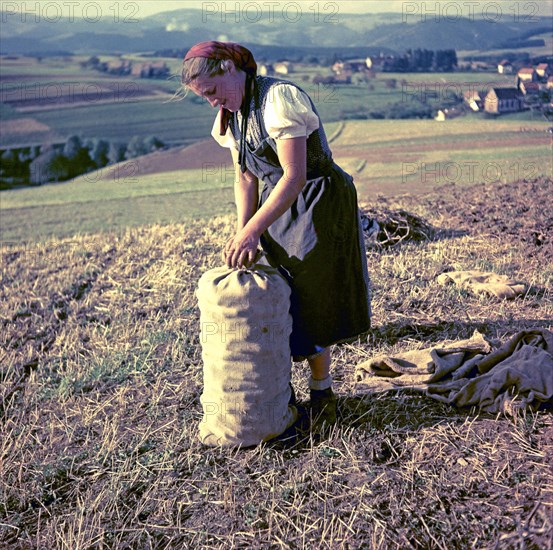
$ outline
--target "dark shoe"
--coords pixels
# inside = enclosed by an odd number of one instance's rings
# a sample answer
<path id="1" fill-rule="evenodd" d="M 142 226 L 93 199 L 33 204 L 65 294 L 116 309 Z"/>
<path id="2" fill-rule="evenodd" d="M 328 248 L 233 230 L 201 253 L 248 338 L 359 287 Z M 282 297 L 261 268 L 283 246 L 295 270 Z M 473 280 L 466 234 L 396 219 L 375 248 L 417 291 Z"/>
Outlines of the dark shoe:
<path id="1" fill-rule="evenodd" d="M 311 408 L 311 423 L 312 431 L 320 431 L 330 427 L 336 423 L 337 411 L 337 402 L 336 397 L 331 388 L 323 390 L 310 390 Z"/>

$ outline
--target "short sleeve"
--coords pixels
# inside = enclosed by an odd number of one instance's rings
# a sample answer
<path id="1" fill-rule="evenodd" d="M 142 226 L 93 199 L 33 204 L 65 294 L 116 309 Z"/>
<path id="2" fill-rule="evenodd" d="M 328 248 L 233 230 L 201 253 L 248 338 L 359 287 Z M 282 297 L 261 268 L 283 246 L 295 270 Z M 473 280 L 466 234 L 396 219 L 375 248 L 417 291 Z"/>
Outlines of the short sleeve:
<path id="1" fill-rule="evenodd" d="M 220 133 L 220 120 L 221 114 L 220 109 L 213 124 L 211 133 L 212 137 L 216 140 L 219 145 L 226 148 L 233 148 L 238 149 L 238 145 L 229 127 L 227 130 L 225 135 L 221 136 Z"/>
<path id="2" fill-rule="evenodd" d="M 308 137 L 313 131 L 319 128 L 319 118 L 312 108 L 308 96 L 296 87 L 289 84 L 280 84 L 272 87 L 267 97 L 263 115 L 266 129 L 269 136 L 275 139 L 284 139 L 304 136 Z"/>

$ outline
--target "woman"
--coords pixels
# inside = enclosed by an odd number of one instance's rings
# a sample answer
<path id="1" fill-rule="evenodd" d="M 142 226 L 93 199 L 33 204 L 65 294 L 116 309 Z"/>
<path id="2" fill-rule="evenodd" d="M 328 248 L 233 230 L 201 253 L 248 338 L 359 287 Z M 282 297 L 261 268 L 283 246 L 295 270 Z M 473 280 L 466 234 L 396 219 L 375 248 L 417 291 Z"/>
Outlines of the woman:
<path id="1" fill-rule="evenodd" d="M 254 262 L 259 243 L 265 252 L 267 261 L 284 275 L 292 289 L 290 312 L 294 321 L 290 343 L 294 361 L 307 360 L 311 369 L 310 390 L 312 420 L 318 428 L 336 421 L 336 399 L 332 389 L 330 345 L 353 339 L 370 328 L 370 302 L 365 250 L 360 226 L 356 192 L 352 178 L 334 163 L 320 119 L 313 103 L 307 94 L 290 82 L 256 75 L 257 66 L 251 52 L 238 44 L 210 41 L 197 44 L 188 51 L 183 62 L 182 85 L 220 109 L 211 133 L 221 146 L 230 148 L 236 168 L 235 193 L 238 218 L 236 233 L 226 244 L 223 254 L 229 267 L 246 266 Z M 259 193 L 259 180 L 263 185 Z"/>

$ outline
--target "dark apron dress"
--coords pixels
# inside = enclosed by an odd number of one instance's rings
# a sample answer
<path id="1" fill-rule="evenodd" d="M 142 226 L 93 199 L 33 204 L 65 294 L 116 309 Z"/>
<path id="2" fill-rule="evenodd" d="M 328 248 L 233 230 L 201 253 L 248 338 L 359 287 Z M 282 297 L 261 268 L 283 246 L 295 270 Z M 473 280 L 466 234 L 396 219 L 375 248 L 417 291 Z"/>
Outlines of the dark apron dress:
<path id="1" fill-rule="evenodd" d="M 355 339 L 370 328 L 370 296 L 365 247 L 360 224 L 356 190 L 351 177 L 333 162 L 331 153 L 319 118 L 319 128 L 310 135 L 307 141 L 307 182 L 294 204 L 263 233 L 260 240 L 268 263 L 277 268 L 287 280 L 292 290 L 290 311 L 293 319 L 293 329 L 290 341 L 292 354 L 296 360 L 316 355 L 330 345 Z M 249 114 L 246 135 L 246 166 L 263 184 L 260 194 L 259 207 L 263 204 L 282 176 L 283 171 L 278 159 L 275 140 L 267 135 L 262 116 L 265 103 L 270 97 L 270 88 L 285 81 L 258 76 Z M 229 124 L 234 137 L 239 143 L 241 131 L 235 115 Z"/>

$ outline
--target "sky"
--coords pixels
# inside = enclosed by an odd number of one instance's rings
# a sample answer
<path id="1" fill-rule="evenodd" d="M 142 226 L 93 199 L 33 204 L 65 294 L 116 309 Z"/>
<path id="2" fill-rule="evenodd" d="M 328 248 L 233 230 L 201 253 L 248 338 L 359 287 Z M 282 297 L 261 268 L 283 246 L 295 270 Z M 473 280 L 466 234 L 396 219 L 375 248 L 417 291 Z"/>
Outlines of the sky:
<path id="1" fill-rule="evenodd" d="M 254 1 L 218 0 L 214 3 L 207 0 L 169 0 L 161 1 L 137 0 L 138 8 L 140 13 L 139 17 L 145 17 L 157 13 L 187 7 L 201 9 L 207 5 L 224 5 L 227 10 L 234 10 L 236 4 L 240 4 L 245 7 L 249 4 L 256 4 L 262 7 L 271 5 L 271 0 L 260 0 Z M 363 0 L 338 0 L 334 2 L 327 0 L 316 1 L 312 0 L 303 0 L 292 2 L 288 0 L 274 0 L 273 5 L 278 9 L 276 2 L 284 7 L 287 4 L 299 4 L 305 6 L 307 9 L 315 3 L 320 4 L 320 10 L 329 4 L 336 4 L 340 12 L 345 13 L 366 13 L 388 11 L 401 11 L 403 1 Z"/>
<path id="2" fill-rule="evenodd" d="M 315 3 L 321 13 L 331 13 L 332 4 L 336 7 L 338 13 L 376 13 L 387 12 L 423 14 L 425 8 L 429 14 L 434 13 L 436 9 L 446 15 L 456 13 L 456 10 L 462 10 L 465 15 L 489 11 L 490 17 L 500 9 L 504 15 L 508 13 L 514 15 L 517 10 L 521 17 L 533 15 L 540 16 L 551 15 L 553 8 L 553 2 L 549 0 L 450 0 L 437 1 L 429 0 L 423 2 L 419 1 L 395 0 L 314 0 L 219 0 L 215 1 L 203 0 L 166 0 L 162 1 L 140 0 L 134 0 L 139 12 L 136 16 L 140 18 L 162 12 L 187 7 L 201 9 L 209 5 L 211 10 L 215 6 L 225 6 L 226 10 L 230 11 L 234 10 L 237 4 L 246 7 L 249 3 L 251 11 L 256 6 L 273 5 L 273 9 L 280 9 L 288 5 L 301 5 L 304 9 L 312 11 Z M 121 0 L 120 4 L 124 4 L 125 0 Z"/>
<path id="3" fill-rule="evenodd" d="M 446 17 L 461 13 L 465 15 L 476 14 L 488 11 L 491 19 L 498 15 L 498 9 L 502 15 L 522 18 L 532 16 L 551 16 L 553 12 L 553 2 L 549 0 L 447 0 L 440 1 L 376 0 L 217 0 L 80 0 L 11 0 L 2 0 L 1 7 L 14 13 L 31 11 L 35 13 L 41 9 L 47 10 L 46 17 L 53 17 L 59 10 L 66 16 L 71 14 L 92 18 L 97 15 L 112 16 L 117 13 L 121 17 L 131 17 L 139 19 L 153 15 L 157 13 L 185 8 L 191 8 L 231 12 L 238 6 L 242 9 L 248 9 L 251 14 L 257 9 L 283 10 L 287 6 L 293 10 L 298 6 L 307 13 L 317 9 L 319 13 L 324 15 L 346 13 L 380 13 L 384 12 L 407 13 L 424 17 L 435 17 L 436 12 Z"/>

